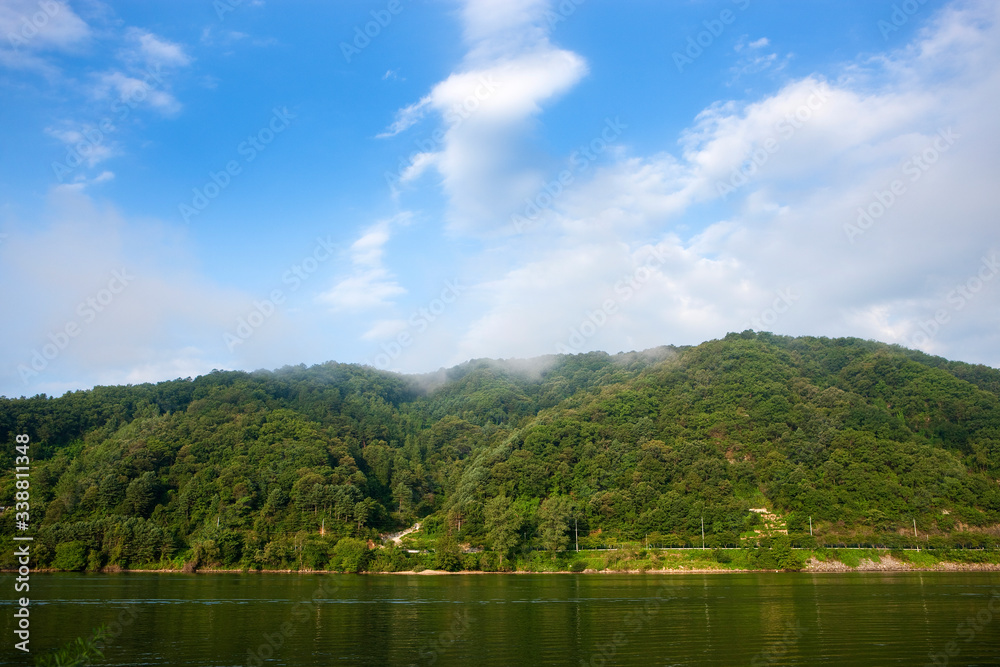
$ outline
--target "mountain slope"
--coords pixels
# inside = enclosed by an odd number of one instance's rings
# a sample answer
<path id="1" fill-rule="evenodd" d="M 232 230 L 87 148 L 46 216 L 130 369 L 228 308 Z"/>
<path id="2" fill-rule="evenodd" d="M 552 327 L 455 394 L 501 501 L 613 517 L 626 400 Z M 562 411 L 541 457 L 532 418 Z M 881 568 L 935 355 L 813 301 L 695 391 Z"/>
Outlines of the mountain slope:
<path id="1" fill-rule="evenodd" d="M 175 559 L 248 567 L 323 566 L 341 536 L 365 537 L 421 519 L 426 533 L 507 550 L 523 544 L 560 547 L 572 520 L 586 540 L 656 536 L 680 545 L 700 534 L 702 520 L 711 543 L 734 544 L 761 521 L 750 507 L 766 507 L 780 515 L 791 535 L 807 534 L 810 517 L 818 538 L 832 543 L 852 534 L 906 534 L 915 522 L 923 535 L 990 529 L 1000 522 L 1000 372 L 858 339 L 791 338 L 745 332 L 690 348 L 663 347 L 641 353 L 561 355 L 525 361 L 478 361 L 424 376 L 401 376 L 335 363 L 265 372 L 217 372 L 194 379 L 69 393 L 60 398 L 0 399 L 0 431 L 7 442 L 25 431 L 32 436 L 32 521 L 41 565 L 65 556 L 70 542 L 96 567 Z M 4 480 L 3 498 L 13 498 L 13 479 Z M 13 533 L 12 511 L 5 512 L 3 531 Z M 14 466 L 9 447 L 3 465 Z"/>

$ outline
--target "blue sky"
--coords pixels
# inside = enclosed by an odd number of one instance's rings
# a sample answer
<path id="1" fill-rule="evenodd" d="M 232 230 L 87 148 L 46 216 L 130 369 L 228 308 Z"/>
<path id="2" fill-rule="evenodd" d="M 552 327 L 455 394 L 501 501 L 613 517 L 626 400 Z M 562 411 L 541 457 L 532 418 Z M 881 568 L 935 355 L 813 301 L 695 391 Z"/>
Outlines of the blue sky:
<path id="1" fill-rule="evenodd" d="M 862 1 L 694 0 L 680 2 L 578 0 L 182 1 L 168 3 L 32 0 L 0 2 L 0 276 L 5 319 L 0 350 L 0 395 L 17 396 L 192 376 L 220 368 L 253 369 L 336 360 L 407 372 L 429 371 L 477 357 L 505 358 L 696 343 L 748 328 L 792 335 L 858 336 L 896 343 L 955 359 L 1000 366 L 1000 274 L 994 193 L 1000 170 L 995 113 L 1000 96 L 1000 10 L 991 0 Z"/>

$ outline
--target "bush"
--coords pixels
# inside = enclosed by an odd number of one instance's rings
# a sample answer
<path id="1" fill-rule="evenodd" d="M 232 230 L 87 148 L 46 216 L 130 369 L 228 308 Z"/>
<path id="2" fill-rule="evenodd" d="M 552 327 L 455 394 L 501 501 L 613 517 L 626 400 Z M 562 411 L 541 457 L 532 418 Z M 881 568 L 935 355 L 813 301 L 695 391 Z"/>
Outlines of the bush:
<path id="1" fill-rule="evenodd" d="M 103 561 L 102 554 L 98 551 L 93 550 L 89 552 L 88 557 L 87 570 L 94 572 L 101 570 L 103 566 Z"/>
<path id="2" fill-rule="evenodd" d="M 75 541 L 57 545 L 54 566 L 58 569 L 66 571 L 79 571 L 85 569 L 87 562 L 86 555 L 86 546 L 81 542 Z"/>
<path id="3" fill-rule="evenodd" d="M 374 550 L 374 556 L 367 565 L 367 571 L 372 572 L 396 572 L 405 570 L 410 568 L 407 562 L 407 555 L 402 548 L 393 546 L 382 549 Z"/>
<path id="4" fill-rule="evenodd" d="M 434 568 L 451 572 L 456 572 L 462 569 L 462 560 L 460 550 L 453 539 L 448 538 L 439 540 L 436 551 L 435 557 Z"/>
<path id="5" fill-rule="evenodd" d="M 732 562 L 733 558 L 731 554 L 726 550 L 717 548 L 712 550 L 712 555 L 715 561 L 721 564 L 727 564 Z"/>
<path id="6" fill-rule="evenodd" d="M 304 567 L 310 570 L 322 570 L 325 566 L 329 559 L 329 547 L 324 540 L 315 539 L 311 539 L 304 544 L 302 552 L 302 559 Z"/>
<path id="7" fill-rule="evenodd" d="M 990 562 L 989 554 L 985 551 L 961 549 L 954 549 L 946 552 L 943 560 L 948 562 L 959 563 L 979 564 Z"/>
<path id="8" fill-rule="evenodd" d="M 572 563 L 569 567 L 569 571 L 578 573 L 583 572 L 586 568 L 586 562 L 582 560 L 577 560 Z"/>
<path id="9" fill-rule="evenodd" d="M 500 560 L 499 555 L 495 552 L 484 552 L 479 553 L 479 568 L 485 572 L 495 572 L 500 571 Z"/>
<path id="10" fill-rule="evenodd" d="M 328 565 L 328 569 L 344 572 L 355 573 L 364 571 L 370 558 L 370 554 L 365 541 L 355 538 L 345 537 L 338 541 L 334 547 L 332 557 Z"/>
<path id="11" fill-rule="evenodd" d="M 797 571 L 802 569 L 803 563 L 801 555 L 792 549 L 790 539 L 786 536 L 782 536 L 774 539 L 772 549 L 774 560 L 780 569 L 790 571 Z"/>

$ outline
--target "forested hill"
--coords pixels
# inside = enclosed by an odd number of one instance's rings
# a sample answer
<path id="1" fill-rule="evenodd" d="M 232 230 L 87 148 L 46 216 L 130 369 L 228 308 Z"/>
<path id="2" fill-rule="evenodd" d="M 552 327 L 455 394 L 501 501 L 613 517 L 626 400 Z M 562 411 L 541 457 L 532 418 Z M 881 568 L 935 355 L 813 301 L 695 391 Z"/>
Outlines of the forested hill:
<path id="1" fill-rule="evenodd" d="M 521 543 L 559 548 L 574 522 L 584 540 L 655 537 L 680 544 L 700 536 L 702 518 L 709 543 L 733 544 L 760 519 L 748 509 L 766 507 L 784 520 L 791 535 L 807 535 L 809 517 L 819 540 L 862 534 L 912 534 L 914 522 L 922 536 L 990 530 L 1000 522 L 1000 372 L 859 339 L 791 338 L 745 332 L 693 347 L 664 347 L 639 353 L 554 356 L 527 361 L 474 361 L 432 375 L 403 376 L 335 363 L 265 372 L 215 372 L 198 378 L 126 387 L 100 387 L 55 398 L 0 399 L 4 470 L 14 467 L 14 434 L 31 435 L 31 521 L 40 565 L 54 560 L 57 544 L 78 543 L 92 566 L 137 564 L 169 560 L 268 568 L 307 563 L 322 565 L 334 542 L 345 536 L 367 538 L 422 520 L 427 533 L 504 552 Z M 3 476 L 2 498 L 13 504 L 14 479 Z M 2 515 L 5 535 L 14 532 L 11 508 Z"/>

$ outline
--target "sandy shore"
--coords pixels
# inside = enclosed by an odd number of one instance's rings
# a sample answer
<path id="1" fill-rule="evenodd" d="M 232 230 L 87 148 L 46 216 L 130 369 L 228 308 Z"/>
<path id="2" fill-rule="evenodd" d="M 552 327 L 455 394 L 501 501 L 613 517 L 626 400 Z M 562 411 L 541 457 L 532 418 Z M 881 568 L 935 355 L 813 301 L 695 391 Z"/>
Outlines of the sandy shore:
<path id="1" fill-rule="evenodd" d="M 857 567 L 850 567 L 839 561 L 819 561 L 813 556 L 800 572 L 823 573 L 878 572 L 955 572 L 1000 571 L 1000 564 L 984 564 L 943 562 L 931 567 L 920 567 L 905 563 L 886 555 L 881 557 L 880 562 L 862 559 Z M 430 569 L 418 571 L 376 572 L 362 572 L 367 575 L 405 575 L 426 576 L 508 574 L 596 574 L 600 575 L 621 574 L 669 575 L 783 572 L 780 570 L 757 570 L 714 568 L 679 568 L 675 569 L 621 570 L 600 570 L 588 569 L 580 573 L 565 571 L 540 572 L 526 571 L 501 572 L 469 571 L 452 572 Z M 215 574 L 340 574 L 325 570 L 274 570 L 270 569 L 252 570 L 209 568 L 200 568 L 195 572 L 184 572 L 179 569 L 126 569 L 104 570 L 101 574 L 130 573 Z M 52 573 L 60 571 L 51 569 L 39 569 L 32 573 Z M 7 573 L 15 570 L 0 570 Z"/>

